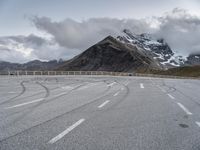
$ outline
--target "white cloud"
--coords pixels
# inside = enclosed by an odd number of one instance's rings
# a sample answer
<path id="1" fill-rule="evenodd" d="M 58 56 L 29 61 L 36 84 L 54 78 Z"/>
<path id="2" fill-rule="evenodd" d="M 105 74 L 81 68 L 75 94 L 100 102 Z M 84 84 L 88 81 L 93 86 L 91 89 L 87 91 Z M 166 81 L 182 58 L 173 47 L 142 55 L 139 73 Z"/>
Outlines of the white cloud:
<path id="1" fill-rule="evenodd" d="M 147 19 L 127 19 L 105 18 L 93 18 L 79 22 L 72 19 L 66 19 L 62 21 L 58 22 L 53 21 L 47 17 L 33 17 L 31 20 L 37 29 L 46 33 L 52 37 L 49 39 L 37 36 L 32 34 L 28 36 L 20 36 L 0 37 L 0 52 L 1 50 L 0 60 L 16 61 L 20 62 L 36 59 L 46 60 L 63 58 L 68 59 L 86 49 L 104 38 L 109 35 L 116 36 L 120 34 L 123 29 L 128 29 L 135 33 L 151 33 L 155 35 L 160 38 L 164 38 L 168 43 L 173 50 L 177 51 L 182 54 L 187 55 L 191 53 L 200 53 L 200 18 L 191 14 L 185 10 L 176 8 L 172 11 L 165 14 L 159 17 L 157 16 L 151 17 Z"/>
<path id="2" fill-rule="evenodd" d="M 142 20 L 128 19 L 127 21 L 126 19 L 122 20 L 110 18 L 94 18 L 80 22 L 71 19 L 67 19 L 63 21 L 59 22 L 53 22 L 50 18 L 44 17 L 34 17 L 32 20 L 37 28 L 48 33 L 53 36 L 56 41 L 62 46 L 69 48 L 72 48 L 79 49 L 83 50 L 94 44 L 109 35 L 118 35 L 123 29 L 128 28 L 135 32 L 140 33 L 145 31 L 145 32 L 149 31 L 149 25 L 146 21 Z"/>
<path id="3" fill-rule="evenodd" d="M 66 50 L 66 48 L 61 47 L 61 46 L 51 39 L 47 39 L 39 37 L 35 35 L 32 34 L 28 36 L 14 36 L 0 37 L 0 51 L 1 55 L 0 56 L 0 60 L 4 61 L 15 62 L 21 62 L 21 63 L 36 59 L 43 60 L 48 60 L 57 59 L 61 58 L 68 59 L 78 53 L 76 50 Z"/>
<path id="4" fill-rule="evenodd" d="M 155 34 L 159 37 L 164 38 L 169 44 L 173 50 L 186 55 L 196 52 L 200 52 L 200 18 L 196 16 L 192 15 L 187 11 L 183 9 L 176 8 L 172 11 L 167 13 L 160 17 L 153 17 L 146 19 L 142 19 L 138 20 L 134 19 L 125 19 L 101 18 L 95 18 L 78 22 L 71 19 L 67 19 L 63 21 L 59 22 L 53 22 L 50 18 L 44 17 L 34 17 L 33 21 L 36 27 L 41 30 L 46 32 L 53 36 L 55 40 L 62 46 L 69 48 L 73 48 L 77 49 L 84 50 L 90 46 L 97 42 L 106 36 L 109 35 L 117 36 L 124 29 L 128 29 L 135 33 L 142 33 L 146 32 Z"/>
<path id="5" fill-rule="evenodd" d="M 158 19 L 160 22 L 159 30 L 155 33 L 159 36 L 164 38 L 173 49 L 183 54 L 187 55 L 191 53 L 200 53 L 200 18 L 196 16 L 194 16 L 190 14 L 185 10 L 176 8 L 171 12 L 166 14 L 162 17 L 158 18 Z"/>

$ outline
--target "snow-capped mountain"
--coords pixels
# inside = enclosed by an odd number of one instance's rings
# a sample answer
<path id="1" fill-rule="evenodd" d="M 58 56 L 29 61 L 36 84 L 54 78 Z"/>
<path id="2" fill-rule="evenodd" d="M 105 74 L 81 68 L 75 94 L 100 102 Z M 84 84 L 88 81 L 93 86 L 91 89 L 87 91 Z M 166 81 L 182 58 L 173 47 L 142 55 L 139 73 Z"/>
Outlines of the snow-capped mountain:
<path id="1" fill-rule="evenodd" d="M 111 36 L 109 36 L 97 43 L 92 46 L 77 56 L 68 61 L 64 62 L 65 63 L 56 70 L 60 70 L 87 71 L 103 71 L 124 72 L 136 72 L 140 70 L 144 70 L 143 71 L 151 69 L 159 70 L 162 69 L 158 61 L 149 56 L 145 53 L 135 46 L 124 43 L 122 43 L 118 40 Z"/>
<path id="2" fill-rule="evenodd" d="M 157 39 L 152 36 L 153 35 L 147 34 L 142 34 L 138 35 L 130 32 L 129 30 L 125 29 L 120 36 L 117 37 L 117 39 L 123 43 L 126 43 L 137 46 L 139 48 L 146 53 L 147 53 L 147 55 L 152 57 L 154 59 L 158 60 L 163 67 L 176 67 L 184 65 L 187 60 L 187 58 L 182 57 L 184 56 L 179 55 L 173 51 L 165 41 L 164 39 Z"/>
<path id="3" fill-rule="evenodd" d="M 187 57 L 187 61 L 185 63 L 188 65 L 200 65 L 200 54 L 192 54 Z"/>
<path id="4" fill-rule="evenodd" d="M 184 57 L 179 54 L 175 51 L 173 51 L 164 39 L 156 39 L 153 35 L 147 34 L 142 34 L 138 35 L 133 33 L 126 29 L 116 38 L 109 36 L 105 38 L 101 41 L 95 44 L 70 60 L 58 62 L 56 61 L 43 62 L 39 61 L 33 61 L 23 64 L 12 63 L 6 62 L 0 62 L 0 71 L 15 70 L 61 70 L 74 71 L 78 70 L 89 71 L 105 71 L 128 72 L 132 72 L 154 70 L 163 70 L 174 67 L 200 65 L 200 54 L 192 54 L 188 56 Z"/>

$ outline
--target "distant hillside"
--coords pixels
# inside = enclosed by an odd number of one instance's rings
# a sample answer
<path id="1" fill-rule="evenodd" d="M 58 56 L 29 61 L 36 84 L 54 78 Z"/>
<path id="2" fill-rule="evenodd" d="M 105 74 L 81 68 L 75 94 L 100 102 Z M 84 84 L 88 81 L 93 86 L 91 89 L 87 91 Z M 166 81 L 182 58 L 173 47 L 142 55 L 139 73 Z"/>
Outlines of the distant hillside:
<path id="1" fill-rule="evenodd" d="M 154 68 L 161 69 L 159 63 L 155 60 L 147 55 L 140 49 L 139 49 L 135 46 L 128 44 L 123 43 L 116 39 L 110 36 L 109 36 L 105 38 L 105 39 L 91 47 L 79 55 L 70 60 L 65 62 L 62 66 L 58 67 L 57 71 L 58 70 L 68 70 L 68 71 L 72 70 L 77 71 L 75 70 L 90 71 L 109 71 L 128 72 L 133 72 L 141 68 Z"/>
<path id="2" fill-rule="evenodd" d="M 164 39 L 157 39 L 149 34 L 142 34 L 138 35 L 130 32 L 129 30 L 125 29 L 119 37 L 115 38 L 109 36 L 89 48 L 80 54 L 73 58 L 67 61 L 58 61 L 54 60 L 52 61 L 44 62 L 37 60 L 31 61 L 27 63 L 22 64 L 0 61 L 0 71 L 30 70 L 31 71 L 35 70 L 42 71 L 48 70 L 69 71 L 100 71 L 123 72 L 133 72 L 148 73 L 161 74 L 181 76 L 199 76 L 200 60 L 200 54 L 191 54 L 187 57 L 176 54 L 169 46 Z"/>
<path id="3" fill-rule="evenodd" d="M 36 70 L 40 71 L 41 70 L 53 70 L 59 66 L 62 65 L 63 62 L 61 61 L 58 62 L 57 60 L 47 61 L 49 62 L 44 62 L 37 60 L 33 60 L 35 61 L 31 61 L 27 63 L 21 64 L 17 63 L 13 63 L 2 61 L 0 63 L 0 71 L 7 71 L 24 70 L 29 70 L 31 71 Z"/>
<path id="4" fill-rule="evenodd" d="M 141 70 L 137 72 L 141 73 L 149 73 L 154 74 L 167 75 L 178 76 L 193 77 L 200 77 L 200 65 L 196 66 L 189 66 L 181 67 L 173 68 L 163 71 L 165 70 Z"/>

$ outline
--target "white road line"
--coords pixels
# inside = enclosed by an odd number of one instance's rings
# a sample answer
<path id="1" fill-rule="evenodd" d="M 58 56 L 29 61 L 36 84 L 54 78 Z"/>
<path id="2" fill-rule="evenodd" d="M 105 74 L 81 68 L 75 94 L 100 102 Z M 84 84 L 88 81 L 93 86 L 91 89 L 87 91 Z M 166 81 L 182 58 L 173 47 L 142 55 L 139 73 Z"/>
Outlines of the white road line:
<path id="1" fill-rule="evenodd" d="M 175 99 L 175 97 L 171 96 L 173 95 L 167 94 L 171 99 Z"/>
<path id="2" fill-rule="evenodd" d="M 81 119 L 75 123 L 71 126 L 69 127 L 64 131 L 52 139 L 47 143 L 52 144 L 53 144 L 62 138 L 71 131 L 85 121 L 85 119 Z"/>
<path id="3" fill-rule="evenodd" d="M 13 91 L 7 93 L 11 94 L 15 93 L 17 92 L 11 92 Z"/>
<path id="4" fill-rule="evenodd" d="M 44 100 L 44 98 L 39 98 L 41 99 L 38 99 L 28 102 L 15 105 L 14 106 L 6 107 L 6 109 L 9 109 L 19 107 L 26 105 L 28 105 L 34 103 L 39 102 Z"/>
<path id="5" fill-rule="evenodd" d="M 196 123 L 200 128 L 200 122 L 195 122 Z"/>
<path id="6" fill-rule="evenodd" d="M 124 84 L 126 85 L 127 87 L 129 83 L 130 82 L 128 82 Z"/>
<path id="7" fill-rule="evenodd" d="M 118 90 L 118 92 L 113 95 L 113 96 L 117 96 L 120 92 Z"/>
<path id="8" fill-rule="evenodd" d="M 61 96 L 67 93 L 65 92 L 58 94 L 53 97 L 56 97 Z"/>
<path id="9" fill-rule="evenodd" d="M 73 89 L 73 87 L 69 86 L 65 86 L 63 87 L 60 88 L 67 90 L 70 89 Z"/>
<path id="10" fill-rule="evenodd" d="M 114 82 L 108 85 L 106 86 L 114 86 L 112 85 L 116 84 L 116 82 Z"/>
<path id="11" fill-rule="evenodd" d="M 192 115 L 192 114 L 183 104 L 179 103 L 176 103 L 180 106 L 179 107 L 183 109 L 183 112 L 184 110 L 187 115 Z"/>
<path id="12" fill-rule="evenodd" d="M 143 83 L 140 83 L 140 88 L 144 88 L 144 87 Z"/>
<path id="13" fill-rule="evenodd" d="M 99 104 L 98 108 L 102 108 L 103 107 L 108 103 L 110 102 L 108 100 L 106 101 L 100 105 Z"/>
<path id="14" fill-rule="evenodd" d="M 79 90 L 83 90 L 89 88 L 89 86 L 83 86 L 78 89 Z"/>

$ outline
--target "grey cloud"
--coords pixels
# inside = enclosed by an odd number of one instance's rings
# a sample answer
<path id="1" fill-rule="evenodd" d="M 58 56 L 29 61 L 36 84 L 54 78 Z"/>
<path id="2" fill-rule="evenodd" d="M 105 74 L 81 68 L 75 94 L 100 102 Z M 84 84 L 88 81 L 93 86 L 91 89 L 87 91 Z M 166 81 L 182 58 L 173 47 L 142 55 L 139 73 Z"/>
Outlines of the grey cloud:
<path id="1" fill-rule="evenodd" d="M 10 52 L 12 51 L 8 48 L 4 46 L 0 46 L 0 51 L 2 52 L 3 51 Z"/>
<path id="2" fill-rule="evenodd" d="M 176 50 L 181 53 L 187 55 L 191 53 L 196 53 L 200 52 L 200 18 L 191 15 L 186 11 L 185 10 L 176 8 L 171 13 L 167 14 L 164 16 L 159 18 L 159 20 L 161 24 L 158 31 L 157 30 L 156 35 L 164 38 L 174 50 Z"/>
<path id="3" fill-rule="evenodd" d="M 34 35 L 35 34 L 31 34 L 27 36 L 20 35 L 18 36 L 11 36 L 3 37 L 0 39 L 5 40 L 5 39 L 10 40 L 8 39 L 15 41 L 19 43 L 23 43 L 32 44 L 38 46 L 42 46 L 42 45 L 47 43 L 47 40 L 38 36 Z"/>
<path id="4" fill-rule="evenodd" d="M 0 37 L 0 50 L 1 54 L 0 56 L 0 60 L 14 62 L 25 62 L 36 59 L 43 60 L 49 60 L 62 58 L 66 59 L 72 57 L 77 54 L 77 50 L 66 50 L 66 48 L 64 48 L 58 45 L 54 40 L 48 39 L 46 39 L 32 34 L 28 36 L 10 36 Z"/>
<path id="5" fill-rule="evenodd" d="M 173 50 L 177 51 L 180 53 L 187 55 L 191 53 L 200 53 L 200 18 L 191 15 L 185 10 L 176 8 L 171 12 L 169 12 L 160 17 L 152 17 L 152 22 L 147 19 L 135 20 L 137 19 L 127 19 L 105 18 L 93 18 L 79 22 L 71 19 L 67 19 L 59 22 L 52 21 L 49 17 L 34 17 L 31 19 L 36 28 L 49 34 L 51 38 L 46 38 L 31 34 L 27 36 L 14 36 L 0 37 L 0 60 L 10 61 L 15 62 L 24 62 L 29 61 L 35 59 L 46 60 L 63 58 L 68 59 L 74 56 L 109 35 L 117 36 L 121 33 L 123 29 L 128 29 L 137 34 L 144 33 L 151 33 L 160 38 L 164 38 Z M 29 55 L 26 55 L 25 51 L 31 51 Z M 152 27 L 152 24 L 157 24 L 157 27 Z"/>
<path id="6" fill-rule="evenodd" d="M 137 20 L 133 19 L 125 20 L 127 19 L 122 20 L 109 18 L 94 18 L 80 22 L 71 19 L 67 19 L 63 21 L 59 22 L 53 22 L 50 18 L 44 17 L 34 17 L 32 20 L 37 28 L 51 34 L 60 45 L 68 48 L 79 49 L 83 50 L 83 49 L 87 48 L 100 40 L 105 37 L 109 35 L 117 36 L 123 29 L 128 28 L 132 30 L 133 32 L 140 33 L 146 31 L 146 32 L 150 30 L 149 25 L 146 21 L 142 20 Z"/>
<path id="7" fill-rule="evenodd" d="M 190 15 L 186 10 L 176 8 L 170 12 L 165 14 L 161 17 L 152 17 L 154 22 L 150 22 L 145 19 L 138 20 L 134 19 L 121 19 L 123 20 L 112 18 L 94 18 L 86 20 L 79 22 L 71 19 L 67 19 L 63 21 L 59 22 L 53 22 L 50 18 L 44 17 L 33 17 L 32 20 L 35 26 L 39 29 L 45 32 L 50 34 L 60 45 L 67 48 L 84 50 L 90 46 L 94 44 L 105 37 L 105 36 L 110 35 L 116 36 L 120 34 L 123 29 L 128 29 L 135 33 L 152 33 L 159 37 L 164 38 L 174 50 L 187 55 L 191 53 L 200 51 L 199 46 L 200 40 L 199 42 L 200 36 L 200 20 L 198 17 Z M 150 24 L 155 22 L 155 21 L 159 23 L 159 25 L 157 28 L 153 28 Z"/>
<path id="8" fill-rule="evenodd" d="M 26 38 L 26 42 L 28 42 L 29 44 L 29 42 L 37 45 L 38 46 L 42 46 L 44 44 L 48 43 L 47 40 L 46 40 L 43 38 L 36 36 L 33 34 L 32 34 L 27 37 Z"/>

